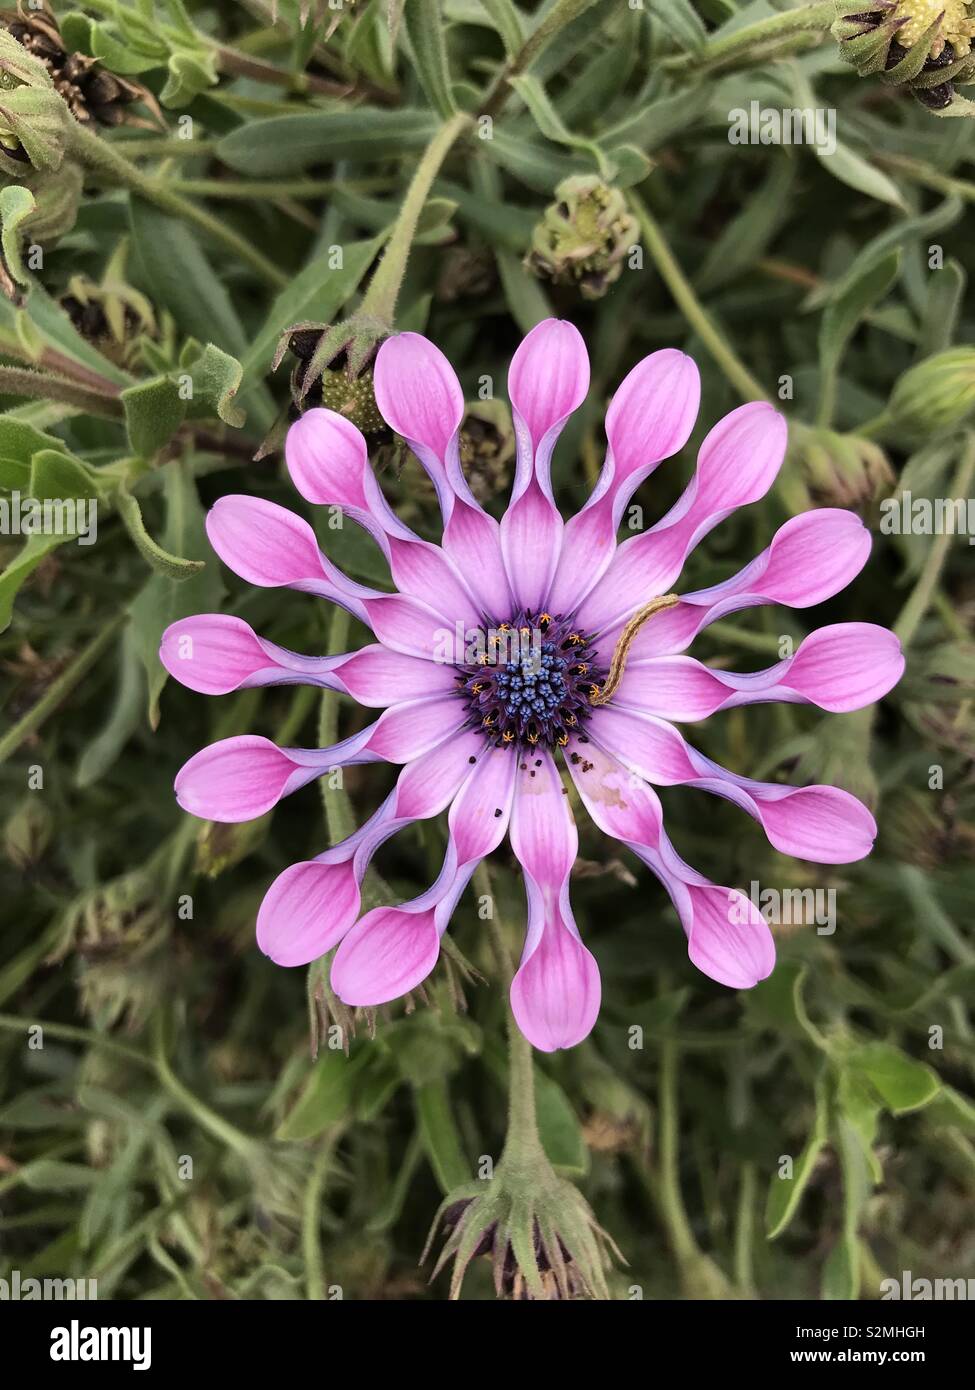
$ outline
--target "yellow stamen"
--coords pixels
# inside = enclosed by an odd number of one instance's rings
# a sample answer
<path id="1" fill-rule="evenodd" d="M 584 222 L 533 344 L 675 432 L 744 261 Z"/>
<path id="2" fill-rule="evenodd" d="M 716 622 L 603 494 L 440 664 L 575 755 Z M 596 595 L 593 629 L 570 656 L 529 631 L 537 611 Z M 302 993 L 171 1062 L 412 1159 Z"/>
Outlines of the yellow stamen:
<path id="1" fill-rule="evenodd" d="M 674 606 L 680 602 L 678 595 L 672 594 L 655 598 L 641 608 L 625 626 L 614 651 L 607 680 L 601 688 L 593 686 L 590 703 L 596 706 L 608 703 L 620 685 L 624 672 L 629 650 L 639 631 L 645 623 L 657 613 Z"/>

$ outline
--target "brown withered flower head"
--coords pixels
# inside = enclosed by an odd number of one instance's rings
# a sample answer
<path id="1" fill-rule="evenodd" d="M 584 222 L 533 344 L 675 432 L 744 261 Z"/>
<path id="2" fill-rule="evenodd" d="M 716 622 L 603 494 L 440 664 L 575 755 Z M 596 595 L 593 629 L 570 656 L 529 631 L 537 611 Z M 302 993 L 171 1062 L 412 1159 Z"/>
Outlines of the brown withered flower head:
<path id="1" fill-rule="evenodd" d="M 30 53 L 44 64 L 57 91 L 76 120 L 83 124 L 97 124 L 111 127 L 126 124 L 152 129 L 166 124 L 153 94 L 142 85 L 108 71 L 99 60 L 84 54 L 67 52 L 56 18 L 45 2 L 42 8 L 27 6 L 19 0 L 17 10 L 0 12 L 0 24 Z M 156 120 L 139 117 L 127 109 L 137 103 L 144 104 L 152 113 Z"/>

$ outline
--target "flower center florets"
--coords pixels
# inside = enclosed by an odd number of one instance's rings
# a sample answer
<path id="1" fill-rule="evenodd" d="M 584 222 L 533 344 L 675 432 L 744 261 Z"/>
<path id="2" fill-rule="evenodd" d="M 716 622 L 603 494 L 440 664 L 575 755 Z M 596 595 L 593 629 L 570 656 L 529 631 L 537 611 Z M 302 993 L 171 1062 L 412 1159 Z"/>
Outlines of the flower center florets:
<path id="1" fill-rule="evenodd" d="M 509 621 L 486 627 L 464 655 L 475 658 L 457 666 L 459 692 L 470 712 L 468 727 L 481 729 L 493 746 L 524 747 L 564 747 L 570 736 L 592 713 L 591 700 L 606 675 L 598 663 L 592 636 L 574 627 L 571 618 L 524 610 Z"/>

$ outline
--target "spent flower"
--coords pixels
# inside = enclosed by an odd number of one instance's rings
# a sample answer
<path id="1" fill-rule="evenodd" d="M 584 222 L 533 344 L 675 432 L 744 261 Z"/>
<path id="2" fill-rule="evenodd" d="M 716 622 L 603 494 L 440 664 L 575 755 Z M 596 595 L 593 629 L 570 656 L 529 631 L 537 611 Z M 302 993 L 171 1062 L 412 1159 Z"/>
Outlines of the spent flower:
<path id="1" fill-rule="evenodd" d="M 600 299 L 621 274 L 626 256 L 639 239 L 639 227 L 622 193 L 594 175 L 569 177 L 556 186 L 554 199 L 533 232 L 531 245 L 525 264 L 532 272 L 557 284 L 575 284 L 585 299 Z"/>

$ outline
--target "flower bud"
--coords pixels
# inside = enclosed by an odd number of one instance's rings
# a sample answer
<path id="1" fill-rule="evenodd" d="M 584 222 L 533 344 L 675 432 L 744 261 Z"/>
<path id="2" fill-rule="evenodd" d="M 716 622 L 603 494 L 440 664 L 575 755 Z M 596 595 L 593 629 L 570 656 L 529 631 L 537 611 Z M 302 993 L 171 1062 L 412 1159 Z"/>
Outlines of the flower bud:
<path id="1" fill-rule="evenodd" d="M 623 193 L 593 176 L 572 176 L 562 181 L 555 190 L 556 200 L 547 209 L 534 231 L 530 250 L 525 262 L 526 268 L 538 276 L 551 279 L 555 284 L 576 284 L 585 299 L 600 299 L 621 274 L 625 256 L 640 237 L 637 221 L 629 211 Z"/>
<path id="2" fill-rule="evenodd" d="M 884 451 L 879 445 L 858 436 L 794 423 L 791 429 L 785 477 L 794 494 L 790 499 L 797 512 L 809 506 L 831 506 L 862 510 L 888 491 L 894 480 L 894 474 Z"/>
<path id="3" fill-rule="evenodd" d="M 851 6 L 832 25 L 833 36 L 839 41 L 841 56 L 863 76 L 879 74 L 884 83 L 907 86 L 922 105 L 936 112 L 946 109 L 955 100 L 954 81 L 970 82 L 975 74 L 975 58 L 972 54 L 975 21 L 969 18 L 966 0 L 877 0 L 865 10 Z"/>
<path id="4" fill-rule="evenodd" d="M 16 43 L 0 30 L 0 170 L 15 178 L 23 178 L 32 168 L 41 171 L 53 171 L 59 168 L 64 157 L 71 118 L 62 100 L 51 86 L 30 86 L 17 83 L 3 66 L 2 58 L 4 37 L 16 48 Z"/>
<path id="5" fill-rule="evenodd" d="M 51 813 L 36 793 L 29 793 L 14 810 L 6 822 L 4 829 L 4 850 L 7 858 L 21 871 L 25 871 L 40 860 L 51 839 L 52 829 Z"/>
<path id="6" fill-rule="evenodd" d="M 951 430 L 966 420 L 975 405 L 975 347 L 957 346 L 933 355 L 905 371 L 895 384 L 887 409 L 896 431 L 912 440 L 923 440 L 936 433 Z"/>
<path id="7" fill-rule="evenodd" d="M 81 166 L 67 159 L 56 172 L 36 175 L 25 181 L 35 199 L 35 209 L 24 220 L 22 226 L 29 238 L 49 247 L 74 228 L 82 192 L 84 176 Z"/>

